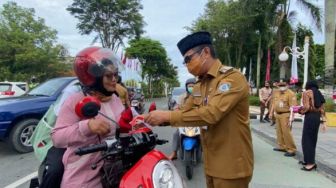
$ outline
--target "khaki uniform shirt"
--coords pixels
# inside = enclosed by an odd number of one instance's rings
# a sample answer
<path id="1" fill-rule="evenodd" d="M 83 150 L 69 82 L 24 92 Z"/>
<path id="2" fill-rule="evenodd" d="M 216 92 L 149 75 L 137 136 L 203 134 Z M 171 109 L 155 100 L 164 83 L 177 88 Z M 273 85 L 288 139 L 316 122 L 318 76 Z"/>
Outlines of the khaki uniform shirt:
<path id="1" fill-rule="evenodd" d="M 232 68 L 223 66 L 220 61 L 216 61 L 209 70 L 206 76 L 200 78 L 194 86 L 192 94 L 187 100 L 183 109 L 179 111 L 171 111 L 170 122 L 172 126 L 202 126 L 201 136 L 204 160 L 204 166 L 206 175 L 223 179 L 234 179 L 252 176 L 253 168 L 253 153 L 251 133 L 249 122 L 249 89 L 248 84 L 244 76 L 239 71 Z"/>
<path id="2" fill-rule="evenodd" d="M 127 89 L 122 86 L 123 85 L 117 84 L 116 85 L 116 90 L 122 102 L 125 107 L 130 107 L 130 101 L 129 101 Z"/>
<path id="3" fill-rule="evenodd" d="M 270 88 L 266 89 L 268 88 L 264 87 L 260 89 L 259 94 L 259 99 L 266 102 L 269 97 L 270 97 L 272 93 L 272 89 Z"/>
<path id="4" fill-rule="evenodd" d="M 296 106 L 297 104 L 297 99 L 295 93 L 293 92 L 289 89 L 288 89 L 283 93 L 279 90 L 278 90 L 275 92 L 273 92 L 272 103 L 273 108 L 276 113 L 283 113 L 290 112 L 290 107 L 292 106 Z"/>

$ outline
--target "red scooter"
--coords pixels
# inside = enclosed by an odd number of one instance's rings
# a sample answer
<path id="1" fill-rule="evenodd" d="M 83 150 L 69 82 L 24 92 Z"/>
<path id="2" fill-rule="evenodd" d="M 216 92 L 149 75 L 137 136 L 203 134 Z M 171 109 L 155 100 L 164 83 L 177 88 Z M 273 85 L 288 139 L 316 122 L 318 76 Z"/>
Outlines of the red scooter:
<path id="1" fill-rule="evenodd" d="M 161 145 L 167 143 L 167 140 L 162 140 L 157 138 L 157 134 L 153 133 L 149 125 L 146 125 L 140 117 L 130 123 L 138 128 L 130 132 L 125 136 L 121 136 L 118 132 L 119 124 L 100 112 L 99 112 L 100 106 L 99 101 L 86 98 L 81 104 L 76 106 L 76 113 L 82 117 L 91 118 L 99 114 L 114 122 L 117 126 L 116 136 L 113 138 L 105 140 L 103 143 L 80 148 L 79 147 L 75 153 L 78 155 L 83 155 L 95 152 L 102 152 L 102 157 L 97 161 L 93 162 L 91 168 L 95 169 L 98 163 L 103 161 L 104 164 L 101 170 L 101 176 L 103 187 L 108 188 L 114 187 L 125 188 L 181 188 L 185 187 L 184 183 L 176 168 L 170 160 L 161 152 L 154 149 L 156 145 Z M 153 103 L 150 108 L 153 109 Z"/>

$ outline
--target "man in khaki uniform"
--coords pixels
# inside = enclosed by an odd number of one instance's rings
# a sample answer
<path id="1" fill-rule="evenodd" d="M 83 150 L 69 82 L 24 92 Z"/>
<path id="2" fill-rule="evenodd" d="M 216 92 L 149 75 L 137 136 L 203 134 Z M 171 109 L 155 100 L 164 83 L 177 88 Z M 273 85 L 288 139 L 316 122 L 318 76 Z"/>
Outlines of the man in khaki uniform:
<path id="1" fill-rule="evenodd" d="M 259 92 L 260 108 L 260 122 L 264 123 L 266 121 L 263 120 L 266 120 L 267 122 L 271 122 L 269 120 L 270 104 L 269 101 L 271 97 L 272 92 L 272 88 L 270 88 L 270 86 L 269 82 L 265 81 L 265 87 L 261 88 Z M 264 118 L 264 115 L 263 117 L 266 107 L 268 111 Z"/>
<path id="2" fill-rule="evenodd" d="M 119 84 L 117 84 L 116 87 L 116 92 L 118 93 L 119 97 L 121 100 L 124 106 L 127 108 L 131 106 L 130 103 L 129 96 L 128 98 L 128 93 L 126 88 Z"/>
<path id="3" fill-rule="evenodd" d="M 293 137 L 291 131 L 292 119 L 290 122 L 290 107 L 297 105 L 297 101 L 295 93 L 288 89 L 286 82 L 282 80 L 278 83 L 279 91 L 273 92 L 272 101 L 272 106 L 270 115 L 271 117 L 275 111 L 276 124 L 277 142 L 279 147 L 272 150 L 277 151 L 286 152 L 284 155 L 288 157 L 295 156 L 296 148 Z"/>
<path id="4" fill-rule="evenodd" d="M 223 66 L 217 58 L 211 40 L 211 35 L 207 32 L 198 32 L 187 36 L 178 43 L 178 47 L 181 53 L 184 57 L 184 61 L 190 73 L 199 78 L 194 87 L 191 96 L 187 100 L 183 109 L 179 111 L 154 111 L 144 117 L 147 123 L 154 125 L 159 125 L 168 121 L 173 127 L 194 126 L 201 126 L 201 137 L 206 178 L 207 188 L 247 188 L 252 177 L 253 167 L 253 153 L 251 133 L 249 122 L 249 87 L 244 75 L 231 67 Z"/>

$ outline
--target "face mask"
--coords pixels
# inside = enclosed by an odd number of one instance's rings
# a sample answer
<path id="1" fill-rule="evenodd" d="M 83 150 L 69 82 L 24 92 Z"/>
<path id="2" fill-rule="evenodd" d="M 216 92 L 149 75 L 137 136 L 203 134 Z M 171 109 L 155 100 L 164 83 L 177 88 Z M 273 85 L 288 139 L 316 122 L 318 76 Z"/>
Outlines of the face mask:
<path id="1" fill-rule="evenodd" d="M 193 87 L 188 87 L 187 89 L 188 93 L 192 93 L 193 89 Z"/>
<path id="2" fill-rule="evenodd" d="M 187 65 L 188 70 L 192 75 L 196 76 L 200 76 L 202 68 L 206 60 L 206 59 L 201 63 L 200 64 L 198 60 L 191 60 Z"/>
<path id="3" fill-rule="evenodd" d="M 279 91 L 286 91 L 287 89 L 287 87 L 286 86 L 282 86 L 278 88 L 281 90 Z"/>

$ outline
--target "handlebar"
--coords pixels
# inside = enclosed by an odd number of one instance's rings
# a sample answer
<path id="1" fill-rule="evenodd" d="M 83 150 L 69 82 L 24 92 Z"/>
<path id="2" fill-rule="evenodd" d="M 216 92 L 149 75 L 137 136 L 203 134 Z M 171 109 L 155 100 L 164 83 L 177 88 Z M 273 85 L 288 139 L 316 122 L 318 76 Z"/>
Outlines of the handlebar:
<path id="1" fill-rule="evenodd" d="M 80 156 L 83 155 L 99 151 L 102 151 L 107 150 L 108 145 L 107 147 L 107 145 L 106 142 L 99 144 L 85 147 L 79 148 L 75 151 L 75 154 Z"/>
<path id="2" fill-rule="evenodd" d="M 78 148 L 75 152 L 76 155 L 83 155 L 95 152 L 101 151 L 105 151 L 109 149 L 110 148 L 114 147 L 118 148 L 118 141 L 115 139 L 108 139 L 110 140 L 105 140 L 103 143 L 99 144 L 97 144 L 89 146 Z"/>
<path id="3" fill-rule="evenodd" d="M 162 145 L 167 143 L 170 141 L 166 140 L 161 139 L 163 140 L 159 139 L 157 140 L 156 141 L 157 146 L 158 145 Z"/>
<path id="4" fill-rule="evenodd" d="M 108 151 L 122 152 L 124 146 L 120 142 L 120 141 L 116 139 L 112 139 L 110 140 L 105 140 L 103 143 L 89 146 L 78 148 L 79 149 L 75 150 L 75 154 L 80 156 L 83 155 L 100 151 L 105 151 L 110 150 Z M 126 146 L 129 148 L 140 146 L 146 143 L 138 142 L 132 142 L 134 143 L 130 143 Z M 158 139 L 156 139 L 155 142 L 156 145 L 162 145 L 168 143 L 168 140 Z"/>

